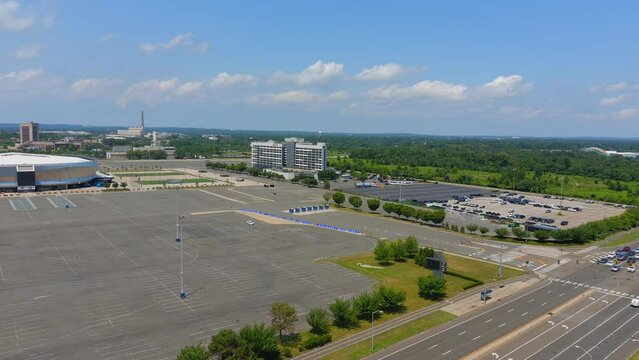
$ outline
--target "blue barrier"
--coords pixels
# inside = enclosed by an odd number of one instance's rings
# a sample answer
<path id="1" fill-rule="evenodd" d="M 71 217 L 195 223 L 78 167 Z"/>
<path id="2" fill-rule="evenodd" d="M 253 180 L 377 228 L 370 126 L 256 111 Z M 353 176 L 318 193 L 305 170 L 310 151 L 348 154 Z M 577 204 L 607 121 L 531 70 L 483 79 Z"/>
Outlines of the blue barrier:
<path id="1" fill-rule="evenodd" d="M 298 219 L 290 218 L 278 215 L 276 215 L 260 211 L 249 209 L 245 209 L 243 208 L 239 211 L 245 212 L 254 213 L 295 222 L 327 229 L 336 230 L 336 231 L 349 233 L 357 235 L 361 235 L 362 233 L 361 231 L 354 229 L 348 229 L 326 224 L 317 223 L 313 223 L 310 221 Z M 300 212 L 300 209 L 301 208 L 289 209 L 289 213 L 298 212 Z M 302 207 L 301 211 L 306 211 L 304 207 Z M 312 209 L 312 206 L 307 207 Z"/>

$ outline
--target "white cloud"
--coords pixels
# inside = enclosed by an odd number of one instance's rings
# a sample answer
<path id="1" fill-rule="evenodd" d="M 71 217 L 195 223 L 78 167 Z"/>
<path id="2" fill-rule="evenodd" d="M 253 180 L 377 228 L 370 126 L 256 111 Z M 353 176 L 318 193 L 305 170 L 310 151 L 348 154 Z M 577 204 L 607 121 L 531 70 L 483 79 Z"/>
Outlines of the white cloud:
<path id="1" fill-rule="evenodd" d="M 14 57 L 18 60 L 24 60 L 31 59 L 35 58 L 39 56 L 42 49 L 42 47 L 38 45 L 30 45 L 32 46 L 27 46 L 22 48 L 18 50 L 14 53 Z"/>
<path id="2" fill-rule="evenodd" d="M 468 87 L 461 84 L 455 84 L 439 81 L 425 80 L 408 87 L 401 87 L 397 85 L 383 86 L 370 90 L 367 94 L 370 98 L 386 100 L 401 100 L 412 99 L 429 98 L 452 101 L 464 100 L 468 94 Z"/>
<path id="3" fill-rule="evenodd" d="M 101 36 L 100 41 L 100 43 L 105 43 L 113 41 L 118 39 L 119 37 L 119 35 L 115 33 L 108 33 Z"/>
<path id="4" fill-rule="evenodd" d="M 122 81 L 118 79 L 111 79 L 105 78 L 101 79 L 97 78 L 86 78 L 75 81 L 71 84 L 70 89 L 74 94 L 84 96 L 97 96 L 102 95 L 104 91 L 109 89 L 118 84 Z"/>
<path id="5" fill-rule="evenodd" d="M 35 16 L 21 14 L 19 2 L 13 1 L 7 1 L 5 2 L 0 2 L 0 28 L 15 32 L 27 30 L 34 26 L 37 20 Z"/>
<path id="6" fill-rule="evenodd" d="M 405 72 L 405 69 L 401 65 L 394 63 L 390 63 L 388 64 L 378 65 L 368 68 L 362 69 L 359 73 L 355 75 L 355 79 L 359 80 L 370 81 L 378 81 L 391 79 L 395 78 Z"/>
<path id="7" fill-rule="evenodd" d="M 175 94 L 179 96 L 184 96 L 191 95 L 197 92 L 203 87 L 204 83 L 205 82 L 202 81 L 198 82 L 186 82 L 182 84 L 175 90 Z"/>
<path id="8" fill-rule="evenodd" d="M 519 95 L 531 89 L 533 85 L 524 83 L 522 75 L 511 75 L 509 76 L 499 76 L 490 82 L 483 84 L 479 91 L 481 95 L 492 97 L 510 97 Z"/>
<path id="9" fill-rule="evenodd" d="M 635 84 L 627 82 L 618 82 L 620 83 L 608 84 L 603 84 L 595 85 L 590 88 L 592 92 L 611 92 L 626 91 L 639 90 L 639 84 Z"/>
<path id="10" fill-rule="evenodd" d="M 169 100 L 178 86 L 179 81 L 176 77 L 164 80 L 154 79 L 139 82 L 131 85 L 124 91 L 123 95 L 116 100 L 117 104 L 122 107 L 126 107 L 131 102 L 139 102 L 147 104 L 152 104 L 161 101 L 165 101 Z"/>
<path id="11" fill-rule="evenodd" d="M 40 76 L 44 74 L 44 71 L 41 69 L 26 69 L 28 70 L 16 71 L 3 74 L 0 74 L 0 78 L 2 78 L 17 81 L 27 81 L 35 78 Z"/>
<path id="12" fill-rule="evenodd" d="M 255 84 L 255 79 L 252 75 L 242 74 L 229 74 L 225 72 L 221 72 L 209 83 L 213 87 L 220 87 L 231 86 L 240 84 L 253 85 Z"/>
<path id="13" fill-rule="evenodd" d="M 623 102 L 629 98 L 630 97 L 626 94 L 616 96 L 602 99 L 599 105 L 608 107 L 617 105 Z"/>
<path id="14" fill-rule="evenodd" d="M 195 43 L 192 39 L 193 35 L 189 33 L 183 33 L 175 36 L 167 42 L 153 43 L 142 43 L 139 45 L 141 50 L 147 53 L 152 53 L 163 50 L 165 51 L 169 51 L 177 49 L 182 48 L 190 50 L 197 52 L 203 52 L 208 50 L 211 45 L 207 42 Z"/>
<path id="15" fill-rule="evenodd" d="M 620 110 L 613 113 L 613 117 L 617 119 L 624 120 L 639 118 L 639 109 L 629 108 L 621 110 Z"/>
<path id="16" fill-rule="evenodd" d="M 289 81 L 296 83 L 303 86 L 308 85 L 324 83 L 332 79 L 339 77 L 343 73 L 344 65 L 333 62 L 325 63 L 320 60 L 309 66 L 301 72 L 292 74 L 278 72 L 273 76 L 272 81 L 276 82 Z"/>
<path id="17" fill-rule="evenodd" d="M 320 103 L 336 102 L 343 101 L 349 98 L 350 94 L 345 91 L 338 91 L 327 94 L 322 94 L 305 90 L 293 90 L 277 93 L 270 93 L 251 98 L 249 102 L 265 105 L 272 104 L 303 104 L 316 105 Z"/>

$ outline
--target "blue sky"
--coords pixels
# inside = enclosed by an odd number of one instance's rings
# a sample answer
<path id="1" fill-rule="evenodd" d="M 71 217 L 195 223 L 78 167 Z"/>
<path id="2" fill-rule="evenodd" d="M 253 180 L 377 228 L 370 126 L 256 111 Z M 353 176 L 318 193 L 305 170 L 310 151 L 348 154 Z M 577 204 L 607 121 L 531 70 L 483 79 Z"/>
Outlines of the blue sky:
<path id="1" fill-rule="evenodd" d="M 144 108 L 148 125 L 243 129 L 297 130 L 351 132 L 405 132 L 446 135 L 608 136 L 639 137 L 639 3 L 632 1 L 489 1 L 325 1 L 320 3 L 301 1 L 12 1 L 0 0 L 0 122 L 32 121 L 92 125 L 124 125 L 136 123 L 139 111 Z"/>

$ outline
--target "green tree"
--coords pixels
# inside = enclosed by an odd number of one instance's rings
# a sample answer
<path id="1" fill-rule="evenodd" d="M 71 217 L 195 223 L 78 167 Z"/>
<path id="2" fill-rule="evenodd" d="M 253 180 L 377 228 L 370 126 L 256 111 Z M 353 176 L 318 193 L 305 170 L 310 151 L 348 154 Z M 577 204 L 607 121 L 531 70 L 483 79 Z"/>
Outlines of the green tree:
<path id="1" fill-rule="evenodd" d="M 227 359 L 233 357 L 237 350 L 242 344 L 242 341 L 239 336 L 235 331 L 229 329 L 225 329 L 212 336 L 208 346 L 208 350 L 211 356 L 221 359 Z"/>
<path id="2" fill-rule="evenodd" d="M 489 232 L 489 229 L 488 228 L 484 226 L 480 226 L 479 228 L 479 232 L 483 235 L 484 235 Z"/>
<path id="3" fill-rule="evenodd" d="M 362 205 L 362 199 L 358 196 L 352 196 L 348 198 L 349 203 L 359 211 L 359 209 Z"/>
<path id="4" fill-rule="evenodd" d="M 266 360 L 274 360 L 279 358 L 280 354 L 278 346 L 278 339 L 276 330 L 266 326 L 262 323 L 258 324 L 250 324 L 243 327 L 239 332 L 239 336 L 242 340 L 254 354 Z"/>
<path id="5" fill-rule="evenodd" d="M 113 182 L 112 185 L 113 188 L 116 189 L 120 186 L 119 185 L 117 182 Z"/>
<path id="6" fill-rule="evenodd" d="M 333 303 L 329 304 L 329 310 L 331 313 L 334 320 L 335 325 L 341 328 L 351 328 L 357 325 L 357 318 L 358 314 L 356 309 L 354 309 L 352 302 L 348 300 L 337 298 Z"/>
<path id="7" fill-rule="evenodd" d="M 517 238 L 521 240 L 526 238 L 530 235 L 529 232 L 519 227 L 517 227 L 512 229 L 512 234 L 516 236 Z"/>
<path id="8" fill-rule="evenodd" d="M 340 206 L 345 202 L 346 198 L 343 192 L 339 191 L 336 192 L 332 194 L 334 195 L 332 197 L 334 202 Z"/>
<path id="9" fill-rule="evenodd" d="M 446 284 L 446 280 L 442 278 L 436 277 L 431 275 L 426 277 L 424 276 L 419 277 L 417 282 L 419 295 L 427 299 L 435 300 L 439 300 L 445 297 Z"/>
<path id="10" fill-rule="evenodd" d="M 324 182 L 323 180 L 323 187 L 325 190 L 329 190 L 330 188 L 330 182 L 325 180 Z"/>
<path id="11" fill-rule="evenodd" d="M 365 319 L 370 318 L 372 313 L 381 309 L 381 300 L 378 293 L 364 292 L 355 297 L 353 301 L 353 307 L 356 311 L 359 317 Z"/>
<path id="12" fill-rule="evenodd" d="M 541 242 L 548 240 L 550 237 L 550 232 L 541 230 L 533 232 L 533 236 L 538 240 Z"/>
<path id="13" fill-rule="evenodd" d="M 479 229 L 479 226 L 476 224 L 468 224 L 467 223 L 466 228 L 469 232 L 473 233 Z"/>
<path id="14" fill-rule="evenodd" d="M 397 204 L 396 204 L 389 202 L 385 202 L 383 206 L 383 210 L 389 215 L 391 215 L 397 211 Z"/>
<path id="15" fill-rule="evenodd" d="M 210 356 L 206 349 L 200 344 L 196 345 L 189 345 L 182 348 L 177 356 L 177 360 L 208 360 Z"/>
<path id="16" fill-rule="evenodd" d="M 128 186 L 127 182 L 121 182 L 120 185 L 122 188 L 126 188 Z"/>
<path id="17" fill-rule="evenodd" d="M 328 203 L 331 198 L 332 198 L 333 194 L 334 193 L 328 192 L 326 192 L 322 195 L 325 202 Z"/>
<path id="18" fill-rule="evenodd" d="M 498 228 L 494 230 L 496 231 L 495 232 L 497 236 L 497 237 L 501 238 L 505 238 L 509 233 L 509 232 L 508 228 Z"/>
<path id="19" fill-rule="evenodd" d="M 407 255 L 407 257 L 411 258 L 415 257 L 419 250 L 419 245 L 415 236 L 409 235 L 404 243 Z"/>
<path id="20" fill-rule="evenodd" d="M 320 335 L 329 333 L 332 320 L 331 316 L 327 310 L 320 308 L 315 308 L 310 310 L 306 316 L 306 320 L 308 324 L 311 328 L 312 333 Z"/>
<path id="21" fill-rule="evenodd" d="M 405 241 L 401 239 L 399 239 L 394 242 L 390 243 L 395 261 L 400 262 L 404 261 L 408 257 L 408 253 L 405 245 Z"/>
<path id="22" fill-rule="evenodd" d="M 378 240 L 377 244 L 374 250 L 375 259 L 382 264 L 387 264 L 391 263 L 391 262 L 394 257 L 394 252 L 391 244 L 386 240 Z"/>
<path id="23" fill-rule="evenodd" d="M 418 252 L 415 257 L 415 263 L 420 266 L 425 267 L 426 267 L 426 264 L 427 258 L 435 256 L 434 255 L 434 249 L 426 247 L 427 248 L 420 248 Z"/>
<path id="24" fill-rule="evenodd" d="M 380 205 L 380 201 L 381 200 L 372 198 L 367 200 L 367 206 L 371 212 L 375 212 L 379 207 Z"/>
<path id="25" fill-rule="evenodd" d="M 387 286 L 381 285 L 376 291 L 376 293 L 381 305 L 381 307 L 384 311 L 391 312 L 403 311 L 405 307 L 403 304 L 406 299 L 406 292 L 404 291 L 395 289 Z"/>
<path id="26" fill-rule="evenodd" d="M 271 324 L 272 328 L 279 332 L 280 340 L 283 340 L 283 331 L 286 331 L 290 333 L 294 332 L 295 328 L 295 323 L 298 319 L 297 311 L 293 306 L 287 303 L 279 302 L 272 305 L 270 313 L 272 319 Z"/>

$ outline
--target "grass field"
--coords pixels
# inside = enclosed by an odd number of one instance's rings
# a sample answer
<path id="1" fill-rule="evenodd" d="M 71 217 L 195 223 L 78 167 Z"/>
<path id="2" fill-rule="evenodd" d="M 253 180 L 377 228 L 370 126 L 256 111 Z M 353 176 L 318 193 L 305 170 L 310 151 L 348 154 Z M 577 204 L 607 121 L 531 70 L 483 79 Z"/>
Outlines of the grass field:
<path id="1" fill-rule="evenodd" d="M 639 360 L 639 352 L 638 352 L 634 354 L 629 360 Z"/>
<path id="2" fill-rule="evenodd" d="M 603 245 L 605 247 L 615 247 L 627 244 L 634 241 L 639 240 L 639 231 L 635 230 L 622 235 L 615 239 Z"/>
<path id="3" fill-rule="evenodd" d="M 456 316 L 444 311 L 437 311 L 433 313 L 408 323 L 402 326 L 379 335 L 374 338 L 374 350 L 378 351 L 424 331 L 437 326 L 443 324 L 456 318 Z M 332 354 L 322 358 L 328 360 L 353 360 L 360 359 L 368 355 L 372 354 L 370 341 L 366 340 L 355 344 L 341 350 L 337 353 Z"/>
<path id="4" fill-rule="evenodd" d="M 169 176 L 184 175 L 183 173 L 179 172 L 128 172 L 124 173 L 113 173 L 113 175 L 121 177 L 141 177 L 162 176 Z"/>
<path id="5" fill-rule="evenodd" d="M 158 185 L 171 184 L 171 182 L 176 180 L 142 180 L 138 182 L 143 185 Z M 191 178 L 189 179 L 179 179 L 181 183 L 211 183 L 216 182 L 212 179 L 195 178 Z"/>

